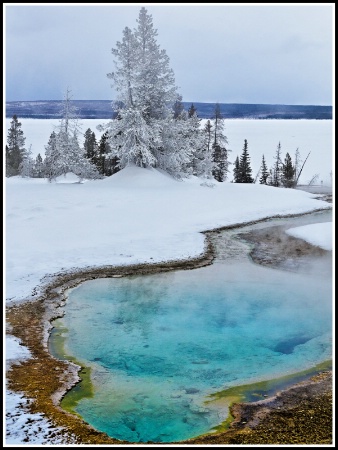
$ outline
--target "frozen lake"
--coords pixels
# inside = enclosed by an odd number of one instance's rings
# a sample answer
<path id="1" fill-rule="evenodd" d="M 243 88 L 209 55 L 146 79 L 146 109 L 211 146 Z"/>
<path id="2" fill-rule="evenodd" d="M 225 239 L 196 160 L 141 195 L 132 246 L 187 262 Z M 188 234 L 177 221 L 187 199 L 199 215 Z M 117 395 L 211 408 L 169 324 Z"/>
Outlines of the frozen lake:
<path id="1" fill-rule="evenodd" d="M 300 183 L 307 184 L 314 175 L 318 174 L 318 184 L 332 185 L 330 173 L 333 169 L 333 133 L 332 120 L 256 120 L 230 119 L 224 121 L 225 127 L 225 133 L 228 139 L 228 147 L 231 151 L 229 155 L 229 161 L 233 163 L 237 156 L 241 155 L 245 138 L 248 142 L 248 150 L 251 162 L 252 173 L 255 178 L 262 161 L 262 155 L 264 154 L 268 168 L 272 167 L 275 161 L 274 157 L 280 141 L 283 162 L 287 151 L 293 160 L 297 147 L 304 162 L 309 152 L 311 152 L 302 172 Z M 60 122 L 56 119 L 24 119 L 19 118 L 26 141 L 26 148 L 29 149 L 31 144 L 32 155 L 36 157 L 39 152 L 43 156 L 51 133 Z M 105 124 L 109 120 L 101 119 L 81 119 L 79 123 L 83 134 L 89 128 L 94 131 L 98 142 L 102 134 L 95 128 L 100 124 Z M 6 118 L 6 130 L 10 127 L 11 118 Z M 232 165 L 230 171 L 228 181 L 232 181 Z M 202 119 L 200 126 L 204 126 L 206 120 Z M 83 136 L 79 135 L 79 141 L 83 143 Z"/>

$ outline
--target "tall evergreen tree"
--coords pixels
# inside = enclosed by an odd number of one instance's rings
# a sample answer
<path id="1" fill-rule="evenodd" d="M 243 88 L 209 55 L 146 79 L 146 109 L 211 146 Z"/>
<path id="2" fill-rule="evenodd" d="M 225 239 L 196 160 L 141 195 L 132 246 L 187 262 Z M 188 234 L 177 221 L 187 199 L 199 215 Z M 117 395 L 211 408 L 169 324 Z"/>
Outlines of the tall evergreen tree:
<path id="1" fill-rule="evenodd" d="M 261 172 L 261 176 L 259 180 L 260 184 L 268 184 L 268 180 L 269 174 L 268 168 L 267 168 L 264 156 L 263 154 L 262 161 L 260 171 Z"/>
<path id="2" fill-rule="evenodd" d="M 227 176 L 229 163 L 228 160 L 228 150 L 226 149 L 226 145 L 228 142 L 227 138 L 224 133 L 224 121 L 221 114 L 220 105 L 216 102 L 214 113 L 214 127 L 213 134 L 212 155 L 213 161 L 215 164 L 212 172 L 214 177 L 217 181 L 222 182 L 226 180 Z"/>
<path id="3" fill-rule="evenodd" d="M 8 177 L 12 176 L 19 175 L 20 171 L 20 166 L 26 153 L 25 144 L 25 139 L 24 134 L 21 128 L 21 122 L 19 122 L 17 116 L 13 115 L 12 121 L 10 123 L 10 127 L 8 131 L 7 139 L 6 154 L 6 176 Z"/>
<path id="4" fill-rule="evenodd" d="M 156 41 L 158 33 L 153 25 L 152 16 L 147 12 L 146 8 L 141 7 L 137 21 L 138 25 L 134 34 L 137 42 L 138 58 L 136 66 L 136 78 L 135 88 L 138 105 L 141 107 L 145 115 L 146 123 L 152 118 L 159 119 L 169 116 L 171 107 L 179 98 L 175 81 L 174 73 L 169 64 L 169 59 L 165 50 L 161 50 Z"/>
<path id="5" fill-rule="evenodd" d="M 115 71 L 107 75 L 113 80 L 117 94 L 117 102 L 115 106 L 118 117 L 100 131 L 108 130 L 112 151 L 119 160 L 119 167 L 122 168 L 129 164 L 135 164 L 141 167 L 146 167 L 150 166 L 160 168 L 178 177 L 190 170 L 188 161 L 193 149 L 188 147 L 188 143 L 193 141 L 188 136 L 189 131 L 193 128 L 187 120 L 187 114 L 182 109 L 181 98 L 178 94 L 173 72 L 169 65 L 169 59 L 165 51 L 160 48 L 156 40 L 158 31 L 154 29 L 151 15 L 142 6 L 137 22 L 137 28 L 132 31 L 125 27 L 122 41 L 118 42 L 112 52 L 115 59 Z"/>
<path id="6" fill-rule="evenodd" d="M 281 180 L 284 187 L 290 188 L 294 187 L 295 179 L 294 181 L 295 172 L 294 165 L 293 167 L 291 156 L 287 152 L 285 158 L 282 168 Z"/>
<path id="7" fill-rule="evenodd" d="M 156 41 L 158 31 L 153 27 L 152 17 L 143 6 L 137 19 L 138 27 L 132 32 L 128 27 L 124 28 L 122 41 L 116 43 L 116 48 L 112 49 L 112 53 L 115 58 L 114 62 L 116 70 L 107 76 L 114 81 L 114 87 L 118 93 L 118 99 L 125 109 L 137 107 L 148 124 L 150 119 L 157 119 L 167 117 L 172 111 L 172 107 L 179 98 L 175 84 L 174 74 L 169 65 L 169 59 L 165 51 L 160 49 Z"/>
<path id="8" fill-rule="evenodd" d="M 248 143 L 246 139 L 244 141 L 244 145 L 242 153 L 239 162 L 239 182 L 242 183 L 252 183 L 255 181 L 252 177 L 252 170 L 250 164 L 250 157 L 248 151 Z"/>

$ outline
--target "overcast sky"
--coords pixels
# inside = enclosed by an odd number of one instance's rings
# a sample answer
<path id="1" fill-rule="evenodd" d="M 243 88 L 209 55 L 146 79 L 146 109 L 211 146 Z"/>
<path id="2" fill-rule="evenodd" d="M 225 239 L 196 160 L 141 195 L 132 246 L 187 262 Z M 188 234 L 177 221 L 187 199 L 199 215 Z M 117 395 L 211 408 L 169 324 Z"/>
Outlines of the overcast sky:
<path id="1" fill-rule="evenodd" d="M 5 58 L 4 62 L 5 82 L 4 89 L 7 101 L 24 100 L 60 100 L 67 86 L 72 90 L 73 99 L 86 100 L 113 100 L 116 95 L 106 74 L 114 70 L 114 60 L 111 51 L 122 38 L 122 31 L 126 26 L 135 29 L 140 8 L 144 5 L 153 19 L 153 25 L 158 31 L 157 43 L 167 52 L 183 102 L 198 102 L 332 105 L 334 3 L 310 4 L 183 4 L 130 3 L 74 4 L 53 3 L 43 4 L 4 4 L 5 20 Z"/>

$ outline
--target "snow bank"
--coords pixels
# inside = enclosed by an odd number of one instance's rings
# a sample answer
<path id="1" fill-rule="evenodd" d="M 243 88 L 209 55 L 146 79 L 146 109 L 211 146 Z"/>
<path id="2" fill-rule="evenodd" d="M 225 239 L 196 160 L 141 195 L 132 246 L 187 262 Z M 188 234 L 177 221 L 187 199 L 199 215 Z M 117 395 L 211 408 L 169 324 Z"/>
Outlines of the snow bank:
<path id="1" fill-rule="evenodd" d="M 313 245 L 318 246 L 326 250 L 332 250 L 332 243 L 333 231 L 332 222 L 325 222 L 327 223 L 311 224 L 307 225 L 288 229 L 286 233 L 294 237 L 302 239 Z"/>

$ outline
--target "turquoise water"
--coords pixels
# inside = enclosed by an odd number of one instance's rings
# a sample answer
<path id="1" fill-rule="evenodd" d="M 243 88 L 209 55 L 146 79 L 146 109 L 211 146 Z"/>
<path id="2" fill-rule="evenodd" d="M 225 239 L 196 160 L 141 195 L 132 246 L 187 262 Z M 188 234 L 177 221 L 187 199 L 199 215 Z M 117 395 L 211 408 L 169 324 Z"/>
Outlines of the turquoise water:
<path id="1" fill-rule="evenodd" d="M 86 422 L 113 437 L 134 442 L 171 442 L 190 438 L 207 432 L 226 418 L 225 412 L 204 402 L 209 394 L 228 387 L 272 378 L 306 369 L 332 357 L 331 339 L 332 293 L 331 275 L 302 274 L 288 273 L 257 266 L 249 262 L 235 263 L 219 264 L 193 270 L 126 278 L 100 279 L 86 282 L 71 291 L 65 307 L 65 317 L 54 322 L 56 327 L 51 339 L 51 347 L 57 334 L 63 334 L 65 354 L 75 357 L 83 366 L 90 367 L 94 395 L 90 398 L 82 398 L 74 408 Z"/>

